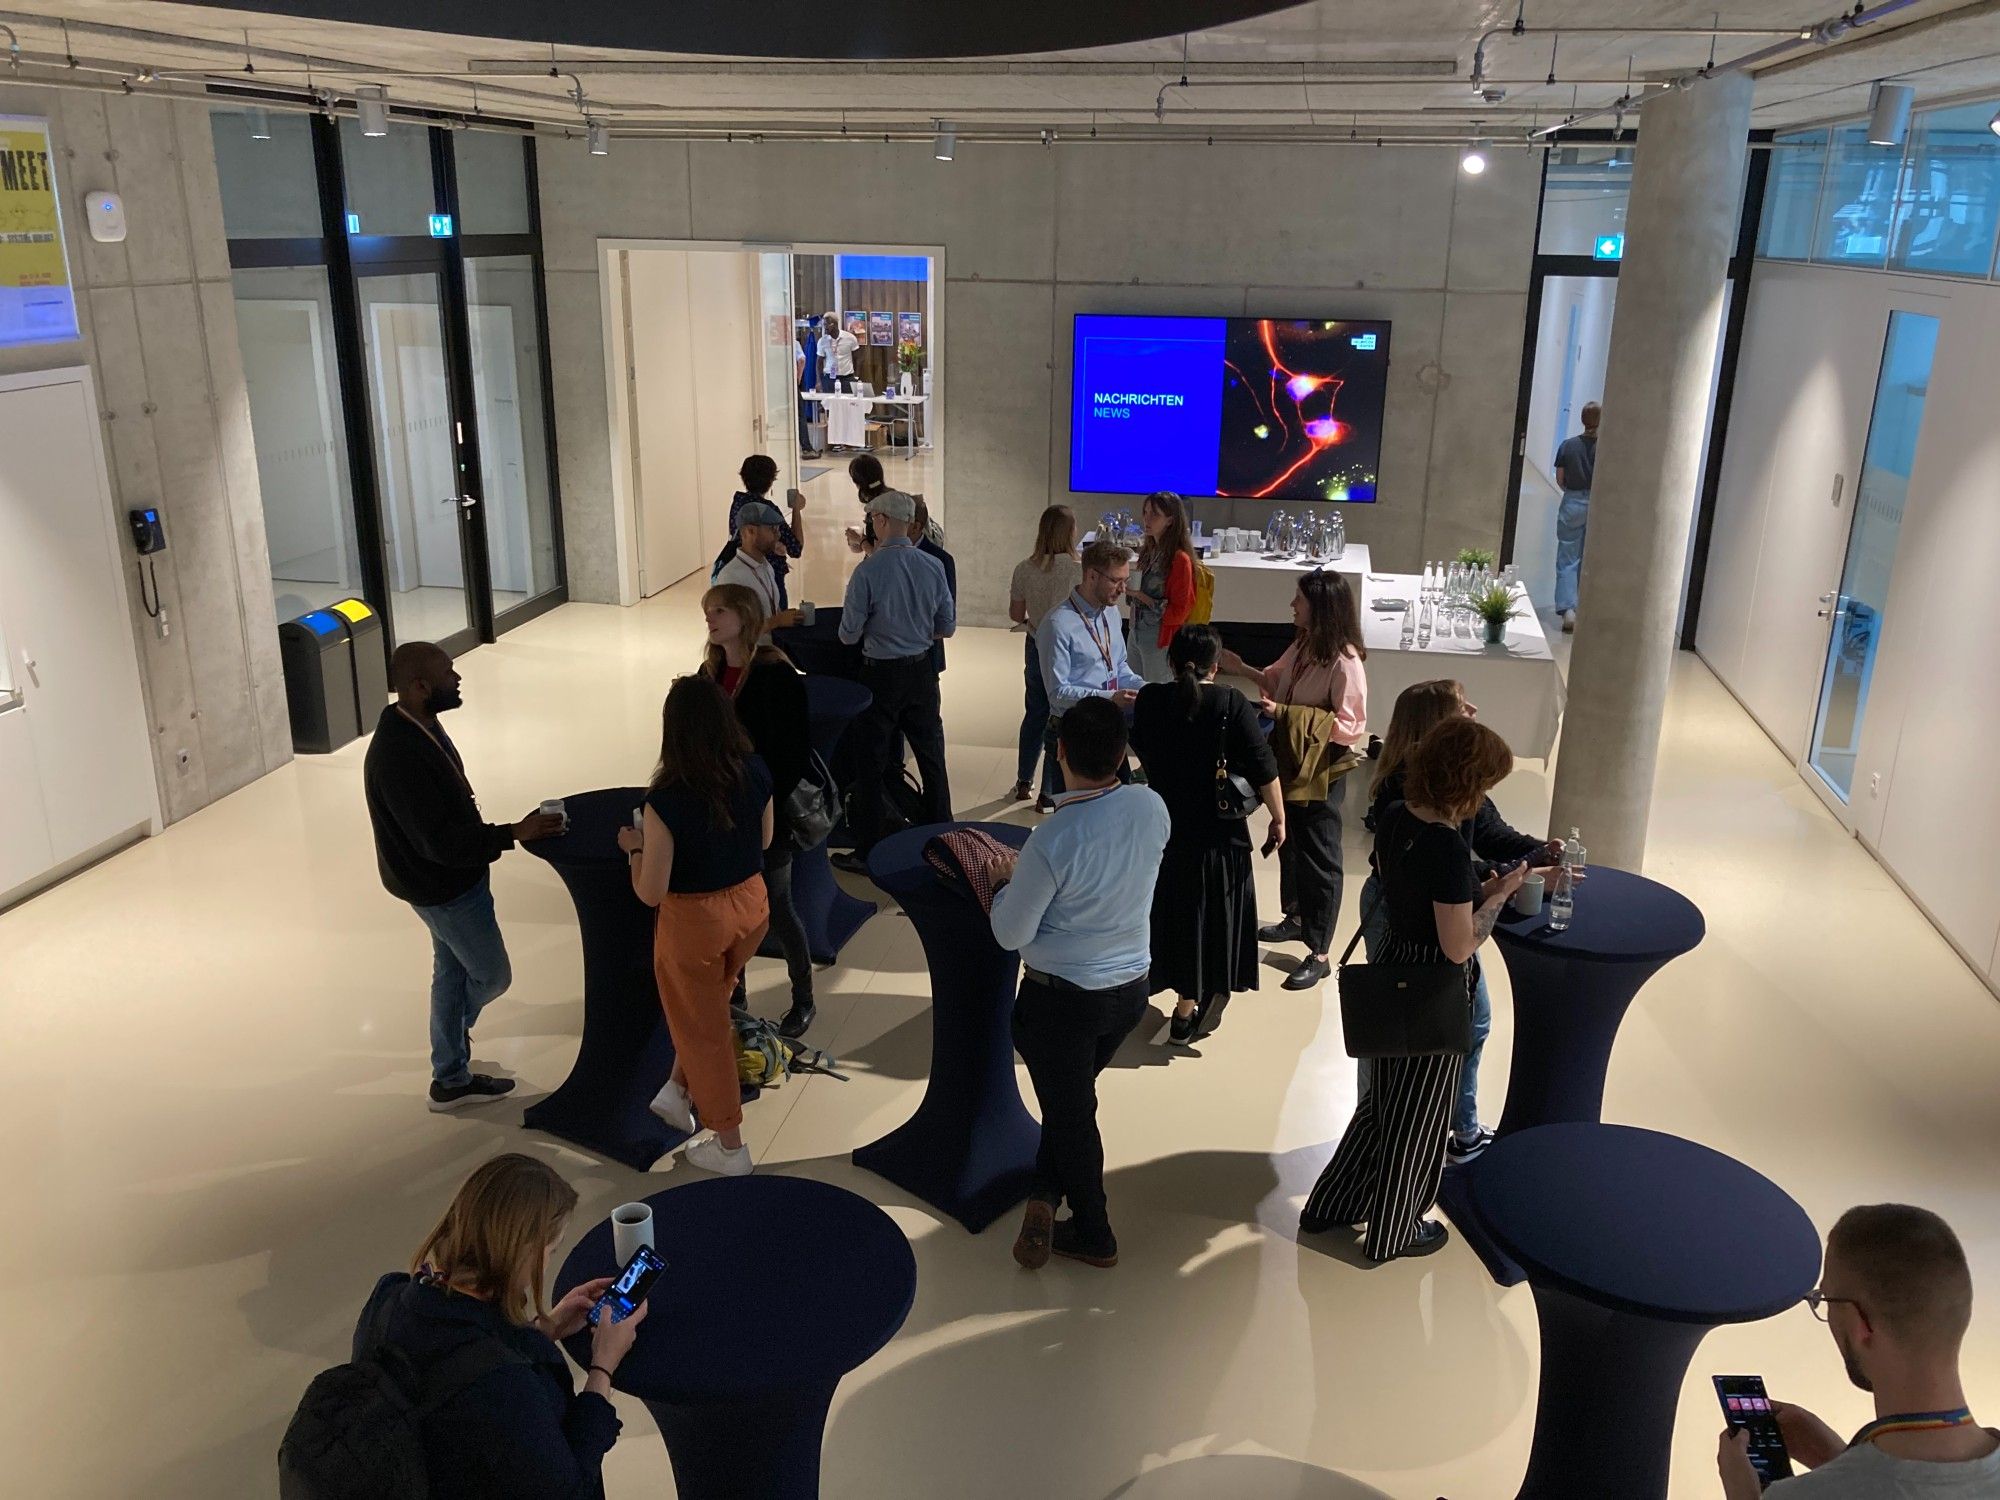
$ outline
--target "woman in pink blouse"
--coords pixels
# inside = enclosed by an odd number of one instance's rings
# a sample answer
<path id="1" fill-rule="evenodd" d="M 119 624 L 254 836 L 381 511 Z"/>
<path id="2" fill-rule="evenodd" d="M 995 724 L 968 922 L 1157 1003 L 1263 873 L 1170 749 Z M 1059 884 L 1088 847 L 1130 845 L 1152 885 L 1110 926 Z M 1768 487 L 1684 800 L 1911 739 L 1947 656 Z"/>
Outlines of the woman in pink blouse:
<path id="1" fill-rule="evenodd" d="M 1282 920 L 1259 930 L 1259 938 L 1271 943 L 1305 942 L 1309 955 L 1283 983 L 1286 989 L 1303 990 L 1319 984 L 1331 974 L 1328 957 L 1343 888 L 1341 805 L 1344 775 L 1360 762 L 1355 750 L 1366 738 L 1366 679 L 1359 607 L 1354 588 L 1339 572 L 1317 571 L 1303 576 L 1293 602 L 1296 637 L 1274 664 L 1259 672 L 1231 651 L 1222 652 L 1223 670 L 1250 678 L 1262 692 L 1261 710 L 1273 719 L 1272 742 L 1285 790 L 1287 838 L 1280 851 Z"/>

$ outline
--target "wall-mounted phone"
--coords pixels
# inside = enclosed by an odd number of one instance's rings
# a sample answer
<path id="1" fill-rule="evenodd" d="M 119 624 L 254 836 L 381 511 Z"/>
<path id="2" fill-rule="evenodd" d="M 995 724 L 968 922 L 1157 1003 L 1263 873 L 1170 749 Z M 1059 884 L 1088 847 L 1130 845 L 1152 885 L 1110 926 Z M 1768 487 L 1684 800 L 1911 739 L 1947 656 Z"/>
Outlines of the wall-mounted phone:
<path id="1" fill-rule="evenodd" d="M 170 634 L 170 627 L 158 584 L 154 556 L 166 550 L 166 539 L 163 522 L 157 507 L 140 507 L 129 510 L 128 517 L 134 546 L 139 555 L 141 605 L 154 622 L 159 638 L 166 639 Z M 152 598 L 148 599 L 148 582 Z"/>

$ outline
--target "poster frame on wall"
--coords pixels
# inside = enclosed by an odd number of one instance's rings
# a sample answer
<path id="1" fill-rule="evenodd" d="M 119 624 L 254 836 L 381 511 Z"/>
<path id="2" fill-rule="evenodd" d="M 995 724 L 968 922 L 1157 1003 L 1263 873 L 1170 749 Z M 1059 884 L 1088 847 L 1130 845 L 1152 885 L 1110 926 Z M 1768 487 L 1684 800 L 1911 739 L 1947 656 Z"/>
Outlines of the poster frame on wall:
<path id="1" fill-rule="evenodd" d="M 59 189 L 48 120 L 41 116 L 0 115 L 0 348 L 76 342 L 81 336 L 68 260 Z"/>

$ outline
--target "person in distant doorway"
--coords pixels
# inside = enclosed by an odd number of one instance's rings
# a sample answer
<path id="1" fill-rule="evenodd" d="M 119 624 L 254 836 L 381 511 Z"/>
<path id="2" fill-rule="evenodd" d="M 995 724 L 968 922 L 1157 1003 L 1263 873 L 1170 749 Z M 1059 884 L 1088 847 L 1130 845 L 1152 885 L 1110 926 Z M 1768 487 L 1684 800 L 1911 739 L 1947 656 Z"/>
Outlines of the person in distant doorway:
<path id="1" fill-rule="evenodd" d="M 1037 811 L 1047 813 L 1052 807 L 1053 755 L 1043 760 L 1043 748 L 1050 718 L 1050 707 L 1036 638 L 1042 620 L 1080 584 L 1081 572 L 1076 555 L 1077 522 L 1073 511 L 1065 505 L 1051 505 L 1041 514 L 1033 552 L 1015 567 L 1010 584 L 1009 617 L 1024 628 L 1025 708 L 1018 738 L 1017 780 L 1009 799 L 1017 802 L 1035 795 L 1033 784 L 1038 761 L 1044 766 Z"/>
<path id="2" fill-rule="evenodd" d="M 1584 549 L 1601 411 L 1598 402 L 1586 403 L 1581 412 L 1582 431 L 1564 440 L 1555 457 L 1554 474 L 1562 493 L 1557 520 L 1555 605 L 1565 634 L 1575 629 L 1580 571 Z"/>
<path id="3" fill-rule="evenodd" d="M 1065 790 L 1057 749 L 1060 720 L 1072 707 L 1091 698 L 1108 698 L 1121 712 L 1131 709 L 1145 680 L 1127 664 L 1125 639 L 1116 607 L 1130 582 L 1132 555 L 1119 544 L 1101 537 L 1083 550 L 1080 563 L 1081 582 L 1064 601 L 1049 610 L 1037 631 L 1037 643 L 1050 715 L 1045 740 L 1045 755 L 1056 768 L 1049 774 L 1054 795 Z"/>
<path id="4" fill-rule="evenodd" d="M 364 761 L 364 789 L 382 882 L 389 893 L 410 904 L 432 937 L 430 1110 L 445 1111 L 508 1094 L 515 1081 L 471 1072 L 470 1029 L 483 1008 L 506 991 L 512 979 L 510 962 L 495 914 L 488 868 L 518 842 L 554 837 L 564 830 L 561 816 L 534 811 L 510 826 L 483 823 L 459 752 L 439 722 L 439 715 L 462 705 L 461 680 L 448 653 L 434 643 L 408 642 L 396 648 L 389 667 L 397 701 L 383 710 Z"/>
<path id="5" fill-rule="evenodd" d="M 730 538 L 718 554 L 711 570 L 712 581 L 736 554 L 740 544 L 741 515 L 745 507 L 760 501 L 775 506 L 769 499 L 778 474 L 778 465 L 768 455 L 752 454 L 744 460 L 739 470 L 739 478 L 743 486 L 732 498 L 728 523 Z M 788 582 L 789 560 L 803 555 L 803 513 L 806 503 L 803 491 L 793 490 L 788 495 L 790 510 L 789 521 L 780 516 L 778 546 L 767 555 L 777 590 L 778 609 L 788 606 Z"/>
<path id="6" fill-rule="evenodd" d="M 1146 1010 L 1150 962 L 1150 909 L 1171 822 L 1166 805 L 1149 787 L 1119 784 L 1128 742 L 1123 714 L 1107 700 L 1086 698 L 1064 716 L 1057 747 L 1069 791 L 1016 855 L 996 861 L 990 921 L 995 941 L 1022 957 L 1022 979 L 1012 1022 L 1015 1045 L 1029 1071 L 1042 1114 L 1041 1138 L 1029 1200 L 1013 1253 L 1019 1265 L 1038 1270 L 1053 1253 L 1105 1268 L 1116 1265 L 1119 1249 L 1108 1219 L 1095 1081 Z M 1058 1224 L 1054 1214 L 1066 1199 L 1073 1216 Z"/>
<path id="7" fill-rule="evenodd" d="M 854 388 L 854 356 L 860 344 L 854 333 L 841 325 L 833 313 L 828 313 L 824 319 L 823 336 L 828 346 L 825 357 L 825 366 L 832 388 L 842 393 L 852 393 Z"/>
<path id="8" fill-rule="evenodd" d="M 1872 1395 L 1875 1417 L 1846 1442 L 1818 1416 L 1797 1405 L 1773 1401 L 1773 1412 L 1792 1461 L 1807 1472 L 1763 1488 L 1748 1458 L 1746 1432 L 1725 1430 L 1719 1440 L 1718 1463 L 1726 1500 L 1896 1500 L 1989 1500 L 2000 1495 L 2000 1430 L 1978 1425 L 1969 1409 L 1960 1372 L 1961 1349 L 1970 1324 L 1974 1288 L 1964 1248 L 1949 1226 L 1929 1210 L 1897 1203 L 1850 1208 L 1828 1232 L 1821 1283 L 1805 1300 L 1828 1328 L 1853 1384 Z"/>
<path id="9" fill-rule="evenodd" d="M 862 647 L 861 681 L 873 694 L 873 704 L 849 730 L 859 738 L 849 824 L 855 839 L 854 854 L 838 861 L 844 868 L 865 870 L 865 855 L 882 833 L 882 786 L 900 730 L 917 758 L 925 822 L 949 822 L 951 809 L 938 681 L 931 645 L 955 632 L 956 614 L 943 565 L 919 550 L 909 536 L 916 509 L 910 496 L 885 488 L 867 502 L 873 528 L 883 539 L 857 567 L 848 581 L 838 633 L 841 643 Z"/>
<path id="10" fill-rule="evenodd" d="M 810 428 L 812 402 L 805 399 L 805 393 L 815 389 L 817 339 L 809 326 L 801 331 L 795 346 L 795 396 L 800 454 L 801 458 L 817 458 L 820 452 L 813 447 Z"/>
<path id="11" fill-rule="evenodd" d="M 1165 684 L 1175 677 L 1168 650 L 1174 635 L 1187 621 L 1195 598 L 1195 558 L 1186 503 L 1177 493 L 1162 491 L 1147 496 L 1140 509 L 1144 538 L 1137 560 L 1137 574 L 1126 596 L 1132 607 L 1129 652 L 1132 666 L 1148 683 Z"/>

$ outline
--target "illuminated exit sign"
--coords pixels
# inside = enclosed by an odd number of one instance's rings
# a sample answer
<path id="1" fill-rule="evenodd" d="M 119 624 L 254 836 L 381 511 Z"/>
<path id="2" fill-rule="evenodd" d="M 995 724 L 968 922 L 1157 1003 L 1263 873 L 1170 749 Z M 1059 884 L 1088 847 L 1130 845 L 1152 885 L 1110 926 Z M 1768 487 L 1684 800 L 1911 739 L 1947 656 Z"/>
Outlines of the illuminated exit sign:
<path id="1" fill-rule="evenodd" d="M 1598 235 L 1593 242 L 1593 259 L 1600 261 L 1617 261 L 1622 260 L 1625 238 L 1623 234 Z"/>

